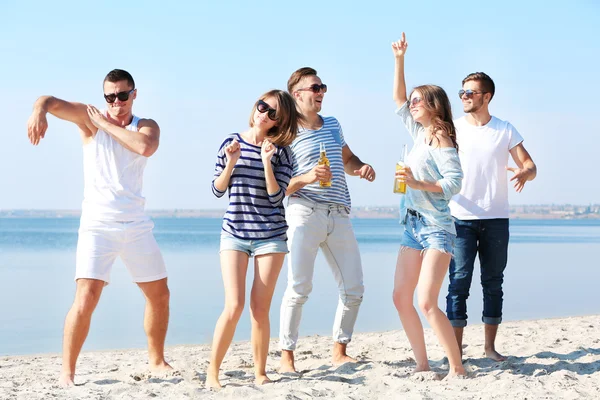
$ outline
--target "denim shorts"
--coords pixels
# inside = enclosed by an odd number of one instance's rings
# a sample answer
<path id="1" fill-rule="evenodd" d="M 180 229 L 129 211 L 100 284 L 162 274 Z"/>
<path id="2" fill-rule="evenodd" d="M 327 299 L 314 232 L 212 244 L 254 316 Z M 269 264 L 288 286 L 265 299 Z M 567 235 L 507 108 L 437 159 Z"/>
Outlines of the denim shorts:
<path id="1" fill-rule="evenodd" d="M 408 209 L 405 222 L 405 229 L 401 239 L 401 245 L 418 250 L 435 249 L 453 256 L 456 236 L 429 221 L 422 215 L 416 211 Z"/>
<path id="2" fill-rule="evenodd" d="M 230 250 L 244 252 L 250 256 L 256 256 L 275 253 L 288 253 L 287 241 L 274 239 L 259 240 L 239 239 L 226 232 L 221 232 L 220 248 L 220 252 Z"/>

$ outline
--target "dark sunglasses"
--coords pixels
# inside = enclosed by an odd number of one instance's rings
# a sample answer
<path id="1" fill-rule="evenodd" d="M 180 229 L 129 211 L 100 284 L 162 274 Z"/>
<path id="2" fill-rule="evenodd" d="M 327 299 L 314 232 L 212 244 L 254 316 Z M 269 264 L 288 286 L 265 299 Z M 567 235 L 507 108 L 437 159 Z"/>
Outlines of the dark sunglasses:
<path id="1" fill-rule="evenodd" d="M 467 98 L 471 98 L 474 94 L 482 94 L 487 93 L 489 92 L 479 91 L 475 91 L 468 89 L 469 90 L 464 90 L 460 89 L 458 93 L 461 100 L 464 94 Z"/>
<path id="2" fill-rule="evenodd" d="M 132 89 L 128 91 L 119 92 L 115 94 L 104 94 L 104 97 L 107 103 L 111 103 L 111 104 L 115 102 L 117 98 L 121 101 L 127 101 L 129 98 L 130 94 L 134 92 L 135 90 L 136 89 Z"/>
<path id="3" fill-rule="evenodd" d="M 270 107 L 267 103 L 262 100 L 258 100 L 256 107 L 257 111 L 261 113 L 267 113 L 268 118 L 273 121 L 277 121 L 276 115 L 277 111 L 277 110 Z"/>
<path id="4" fill-rule="evenodd" d="M 307 91 L 309 90 L 313 92 L 314 93 L 320 93 L 321 91 L 324 93 L 328 92 L 327 91 L 327 85 L 325 84 L 314 84 L 307 88 L 296 89 L 299 91 Z"/>

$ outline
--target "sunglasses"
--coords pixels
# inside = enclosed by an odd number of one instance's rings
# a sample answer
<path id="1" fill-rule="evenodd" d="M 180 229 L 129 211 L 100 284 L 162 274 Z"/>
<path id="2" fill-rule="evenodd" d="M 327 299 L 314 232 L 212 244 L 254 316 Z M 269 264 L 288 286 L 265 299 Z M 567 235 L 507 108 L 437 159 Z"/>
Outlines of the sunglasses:
<path id="1" fill-rule="evenodd" d="M 418 97 L 417 97 L 415 97 L 410 100 L 409 101 L 409 108 L 411 108 L 416 107 L 420 102 L 421 104 L 422 98 Z"/>
<path id="2" fill-rule="evenodd" d="M 314 93 L 320 93 L 321 91 L 324 93 L 328 92 L 327 91 L 327 85 L 325 84 L 314 84 L 307 88 L 296 89 L 299 91 L 311 91 Z"/>
<path id="3" fill-rule="evenodd" d="M 118 97 L 119 102 L 120 101 L 127 101 L 129 98 L 130 94 L 134 92 L 136 90 L 134 89 L 130 89 L 132 90 L 109 94 L 104 94 L 104 99 L 105 97 L 106 102 L 111 104 L 115 102 Z"/>
<path id="4" fill-rule="evenodd" d="M 270 107 L 267 103 L 262 100 L 258 100 L 256 107 L 257 111 L 261 113 L 267 113 L 268 118 L 273 121 L 277 121 L 276 115 L 277 111 L 277 110 Z"/>
<path id="5" fill-rule="evenodd" d="M 475 94 L 482 94 L 487 93 L 489 92 L 479 91 L 475 91 L 468 89 L 469 90 L 464 90 L 460 89 L 458 93 L 460 98 L 462 99 L 463 96 L 467 96 L 465 97 L 470 98 Z"/>

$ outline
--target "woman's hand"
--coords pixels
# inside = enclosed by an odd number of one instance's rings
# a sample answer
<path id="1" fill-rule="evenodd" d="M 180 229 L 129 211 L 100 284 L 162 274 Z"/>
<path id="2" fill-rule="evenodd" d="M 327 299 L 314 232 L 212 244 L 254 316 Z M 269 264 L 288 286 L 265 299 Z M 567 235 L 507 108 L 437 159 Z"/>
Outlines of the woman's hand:
<path id="1" fill-rule="evenodd" d="M 231 163 L 236 164 L 241 155 L 241 149 L 239 143 L 236 139 L 233 139 L 225 148 L 225 156 L 226 154 L 227 164 Z"/>
<path id="2" fill-rule="evenodd" d="M 419 181 L 415 179 L 411 169 L 409 166 L 404 166 L 404 167 L 397 170 L 395 174 L 395 176 L 400 182 L 404 182 L 410 187 L 413 189 L 417 189 L 418 191 L 419 187 L 420 181 Z"/>

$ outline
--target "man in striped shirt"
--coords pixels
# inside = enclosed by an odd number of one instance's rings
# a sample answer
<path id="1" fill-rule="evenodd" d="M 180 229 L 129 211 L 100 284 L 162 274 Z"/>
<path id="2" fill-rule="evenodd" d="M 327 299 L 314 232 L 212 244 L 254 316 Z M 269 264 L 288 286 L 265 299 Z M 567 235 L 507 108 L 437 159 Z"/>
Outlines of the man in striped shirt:
<path id="1" fill-rule="evenodd" d="M 375 172 L 369 164 L 364 163 L 353 153 L 345 142 L 340 124 L 335 118 L 320 116 L 322 100 L 327 89 L 314 69 L 305 67 L 294 72 L 288 81 L 288 89 L 305 119 L 296 138 L 290 147 L 293 154 L 293 176 L 285 194 L 290 196 L 286 217 L 289 227 L 288 285 L 281 306 L 280 344 L 282 355 L 280 372 L 295 372 L 294 357 L 303 305 L 311 292 L 315 258 L 319 248 L 321 248 L 337 282 L 339 290 L 339 302 L 333 326 L 333 347 L 332 360 L 335 365 L 357 361 L 346 354 L 346 346 L 350 342 L 364 290 L 362 268 L 358 246 L 349 217 L 351 203 L 345 175 L 359 176 L 371 182 L 375 179 Z M 318 165 L 321 143 L 325 147 L 330 166 Z M 318 181 L 331 181 L 331 187 L 322 187 Z"/>

